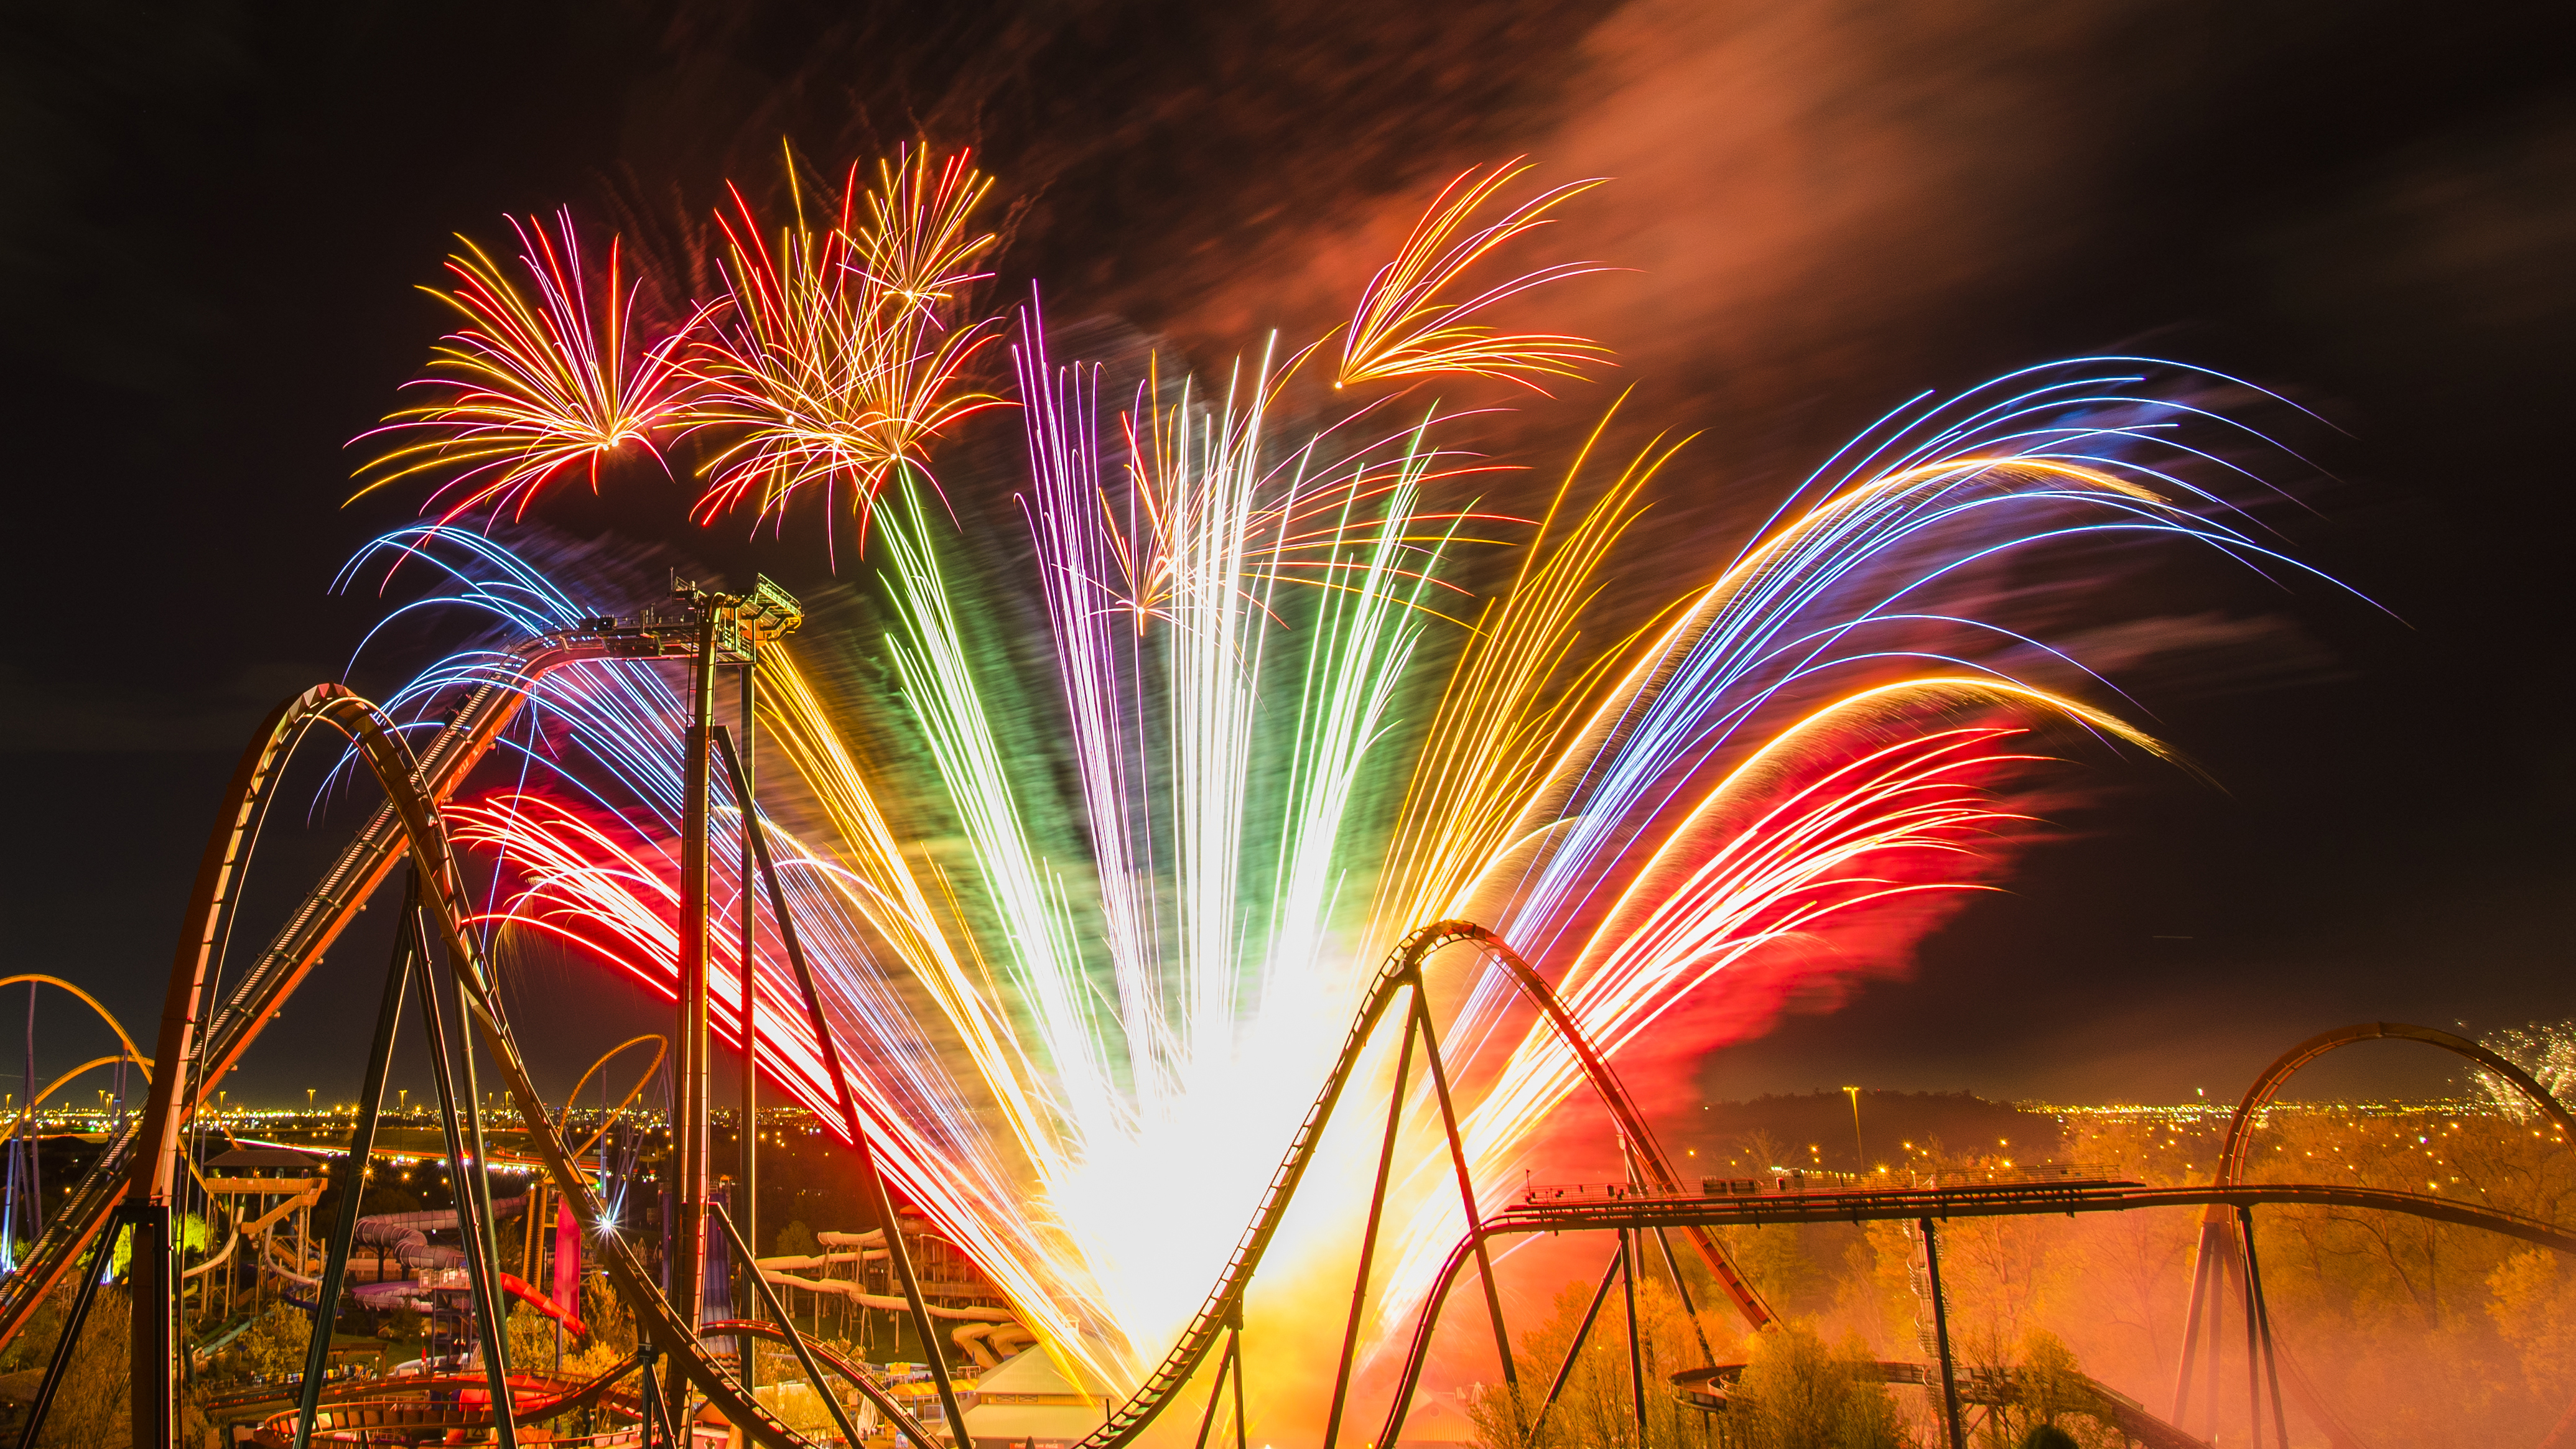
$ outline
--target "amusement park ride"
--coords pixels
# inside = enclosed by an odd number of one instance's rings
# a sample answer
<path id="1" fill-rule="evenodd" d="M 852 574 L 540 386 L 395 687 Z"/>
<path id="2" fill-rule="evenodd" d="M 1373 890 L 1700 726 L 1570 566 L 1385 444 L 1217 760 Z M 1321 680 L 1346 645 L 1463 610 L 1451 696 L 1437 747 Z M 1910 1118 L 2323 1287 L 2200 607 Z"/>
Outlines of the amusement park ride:
<path id="1" fill-rule="evenodd" d="M 317 1322 L 293 1409 L 265 1421 L 263 1443 L 408 1442 L 484 1433 L 511 1449 L 522 1425 L 588 1406 L 629 1421 L 616 1437 L 672 1445 L 712 1419 L 769 1449 L 812 1445 L 757 1397 L 750 1341 L 783 1344 L 812 1388 L 839 1382 L 917 1449 L 972 1437 L 905 1232 L 884 1231 L 881 1250 L 931 1374 L 936 1420 L 925 1422 L 871 1370 L 808 1340 L 753 1257 L 755 1057 L 745 1050 L 736 1205 L 713 1189 L 710 820 L 719 792 L 745 807 L 753 800 L 752 662 L 802 622 L 798 604 L 764 579 L 742 596 L 675 581 L 671 606 L 533 639 L 475 688 L 419 753 L 377 707 L 336 685 L 318 685 L 277 708 L 241 759 L 195 880 L 154 1053 L 125 1048 L 80 1070 L 126 1061 L 150 1074 L 144 1110 L 122 1121 L 0 1291 L 0 1345 L 16 1337 L 77 1268 L 69 1312 L 19 1441 L 34 1446 L 120 1235 L 130 1242 L 133 1444 L 178 1445 L 183 1277 L 172 1236 L 193 1118 L 399 862 L 412 866 L 346 1161 L 363 1165 L 376 1150 L 392 1050 L 413 1000 L 431 1053 L 481 1374 L 324 1382 L 331 1322 L 348 1277 L 362 1194 L 346 1190 L 320 1236 Z M 2287 1446 L 2285 1393 L 2339 1445 L 2362 1443 L 2275 1345 L 2250 1231 L 2256 1205 L 2322 1202 L 2472 1226 L 2576 1254 L 2576 1231 L 2425 1194 L 2349 1186 L 2241 1182 L 2251 1126 L 2291 1072 L 2329 1049 L 2372 1037 L 2416 1040 L 2460 1054 L 2515 1086 L 2572 1141 L 2576 1123 L 2529 1075 L 2470 1041 L 2424 1028 L 2371 1023 L 2304 1042 L 2263 1075 L 2234 1113 L 2220 1170 L 2208 1184 L 2157 1188 L 2074 1170 L 1909 1178 L 1682 1180 L 1610 1070 L 1539 972 L 1483 927 L 1449 920 L 1416 929 L 1378 973 L 1338 1057 L 1219 1279 L 1161 1363 L 1079 1443 L 1109 1449 L 1134 1441 L 1215 1357 L 1198 1443 L 1207 1445 L 1230 1387 L 1234 1442 L 1244 1445 L 1242 1302 L 1327 1125 L 1382 1026 L 1399 1031 L 1384 1143 L 1321 1443 L 1337 1449 L 1351 1415 L 1362 1311 L 1417 1052 L 1448 1148 L 1467 1225 L 1420 1310 L 1374 1445 L 1398 1444 L 1449 1293 L 1472 1265 L 1506 1381 L 1520 1382 L 1488 1248 L 1495 1240 L 1537 1233 L 1604 1232 L 1617 1243 L 1580 1331 L 1535 1411 L 1543 1424 L 1614 1283 L 1630 1295 L 1656 1256 L 1680 1286 L 1676 1233 L 1752 1329 L 1777 1320 L 1709 1232 L 1720 1225 L 1891 1220 L 1912 1224 L 1923 1252 L 1934 1366 L 1885 1364 L 1887 1376 L 1936 1388 L 1953 1449 L 1965 1443 L 1966 1407 L 2007 1401 L 2012 1388 L 1956 1371 L 1939 1282 L 1939 1224 L 1958 1217 L 2204 1207 L 2185 1346 L 2169 1423 L 2126 1400 L 2119 1421 L 2134 1440 L 2158 1446 L 2202 1443 L 2176 1425 L 2216 1411 L 2223 1319 L 2241 1323 L 2253 1436 Z M 546 672 L 594 658 L 684 660 L 691 674 L 673 1119 L 677 1230 L 665 1280 L 614 1227 L 567 1119 L 537 1093 L 479 938 L 440 807 L 483 759 Z M 1433 953 L 1458 946 L 1482 953 L 1562 1036 L 1617 1129 L 1628 1175 L 1614 1186 L 1534 1188 L 1498 1212 L 1472 1179 L 1422 970 Z M 503 1347 L 505 1285 L 487 1173 L 487 1121 L 476 1046 L 500 1082 L 542 1176 L 638 1329 L 638 1350 L 610 1371 L 579 1382 L 510 1373 Z M 342 734 L 388 796 L 254 960 L 224 969 L 243 871 L 288 753 L 316 725 Z M 831 1081 L 869 1215 L 881 1226 L 899 1222 L 779 883 L 760 812 L 744 808 L 744 959 L 764 896 Z M 1673 1377 L 1680 1403 L 1721 1414 L 1734 1366 L 1712 1363 Z M 708 1316 L 719 1256 L 739 1265 L 758 1317 Z M 716 722 L 719 672 L 738 671 L 743 738 Z M 839 1391 L 815 1392 L 844 1443 L 867 1438 Z M 1629 1314 L 1630 1385 L 1642 1443 L 1649 1391 Z M 312 1205 L 303 1183 L 285 1201 Z"/>

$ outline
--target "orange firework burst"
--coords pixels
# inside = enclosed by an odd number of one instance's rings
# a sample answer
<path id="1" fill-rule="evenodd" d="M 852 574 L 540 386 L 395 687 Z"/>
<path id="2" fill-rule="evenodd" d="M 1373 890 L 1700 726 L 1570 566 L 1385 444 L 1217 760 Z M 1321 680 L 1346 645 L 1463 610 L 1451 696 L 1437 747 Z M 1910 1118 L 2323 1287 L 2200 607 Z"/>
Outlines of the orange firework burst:
<path id="1" fill-rule="evenodd" d="M 1608 360 L 1608 349 L 1589 339 L 1564 334 L 1502 333 L 1469 319 L 1508 298 L 1550 282 L 1608 269 L 1589 261 L 1551 265 L 1495 286 L 1463 301 L 1450 299 L 1467 270 L 1505 243 L 1546 224 L 1554 207 L 1601 184 L 1599 178 L 1559 186 L 1513 208 L 1496 220 L 1471 230 L 1473 219 L 1507 184 L 1532 168 L 1517 159 L 1480 175 L 1472 169 L 1453 180 L 1432 204 L 1395 257 L 1373 277 L 1347 330 L 1335 387 L 1445 373 L 1505 378 L 1544 393 L 1535 379 L 1544 375 L 1580 379 L 1579 365 Z"/>
<path id="2" fill-rule="evenodd" d="M 660 457 L 654 436 L 687 413 L 694 387 L 675 357 L 690 324 L 639 351 L 630 349 L 637 286 L 624 282 L 617 240 L 610 241 L 603 283 L 594 301 L 568 210 L 550 231 L 535 219 L 513 222 L 533 297 L 472 240 L 459 236 L 467 251 L 448 260 L 455 289 L 423 288 L 464 315 L 467 323 L 437 347 L 428 371 L 410 385 L 435 390 L 435 400 L 393 413 L 377 431 L 413 438 L 364 466 L 378 475 L 360 494 L 417 474 L 462 468 L 430 498 L 431 508 L 448 499 L 441 523 L 480 508 L 522 514 L 536 494 L 571 468 L 587 467 L 595 490 L 599 460 L 633 443 Z"/>
<path id="3" fill-rule="evenodd" d="M 860 519 L 896 468 L 923 468 L 925 443 L 958 420 L 1002 399 L 960 387 L 965 368 L 993 335 L 986 320 L 958 316 L 961 293 L 984 275 L 970 269 L 996 237 L 971 232 L 967 223 L 992 185 L 959 154 L 938 163 L 923 149 L 880 166 L 879 185 L 866 193 L 867 224 L 859 225 L 857 168 L 846 179 L 830 226 L 811 227 L 798 198 L 796 220 L 770 244 L 738 191 L 735 218 L 718 218 L 727 239 L 728 304 L 703 348 L 698 371 L 708 394 L 693 423 L 736 432 L 715 461 L 697 512 L 705 520 L 749 502 L 769 516 L 810 485 L 846 495 Z"/>

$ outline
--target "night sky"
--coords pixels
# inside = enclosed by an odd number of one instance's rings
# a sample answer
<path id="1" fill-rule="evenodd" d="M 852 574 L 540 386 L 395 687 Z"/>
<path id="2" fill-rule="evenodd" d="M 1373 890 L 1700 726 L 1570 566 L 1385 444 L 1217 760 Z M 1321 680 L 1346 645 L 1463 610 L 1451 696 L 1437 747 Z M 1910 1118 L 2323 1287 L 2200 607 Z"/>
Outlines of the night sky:
<path id="1" fill-rule="evenodd" d="M 2543 5 L 2266 4 L 1310 5 L 1252 4 L 450 6 L 12 5 L 0 27 L 0 222 L 13 649 L 0 662 L 0 734 L 14 810 L 0 887 L 0 964 L 88 982 L 148 1040 L 191 872 L 233 756 L 267 706 L 343 670 L 381 601 L 328 593 L 341 562 L 418 506 L 417 490 L 346 506 L 354 450 L 443 326 L 426 296 L 456 230 L 500 240 L 505 217 L 563 206 L 652 243 L 717 206 L 724 177 L 772 187 L 782 138 L 826 171 L 913 137 L 977 146 L 1014 213 L 997 299 L 1041 278 L 1055 319 L 1115 319 L 1215 368 L 1260 327 L 1319 331 L 1427 194 L 1462 167 L 1529 152 L 1547 180 L 1614 176 L 1549 245 L 1636 269 L 1567 287 L 1560 322 L 1614 344 L 1623 367 L 1496 437 L 1502 460 L 1549 468 L 1564 433 L 1633 381 L 1638 426 L 1698 430 L 1657 515 L 1659 561 L 1702 572 L 1840 439 L 1910 394 L 2073 352 L 2153 352 L 2254 379 L 2323 415 L 2294 441 L 2314 466 L 2274 474 L 2301 504 L 2264 514 L 2299 555 L 2386 606 L 2192 575 L 2143 583 L 2127 617 L 2168 621 L 2215 609 L 2224 648 L 2122 680 L 2222 788 L 2141 766 L 2104 768 L 1999 894 L 1955 916 L 1911 965 L 1709 1059 L 1698 1085 L 1724 1098 L 1852 1084 L 2066 1100 L 2230 1097 L 2281 1047 L 2324 1028 L 2378 1018 L 2487 1029 L 2576 1015 L 2568 935 L 2571 773 L 2565 611 L 2569 468 L 2559 434 L 2576 381 L 2576 73 Z M 236 1080 L 254 1098 L 349 1093 L 382 945 L 360 930 Z M 649 479 L 550 509 L 552 527 L 661 543 L 739 579 L 760 568 L 805 591 L 832 578 L 816 545 L 688 529 L 681 489 Z M 2361 1050 L 2306 1079 L 2311 1092 L 2455 1090 L 2445 1059 Z M 566 1041 L 611 1041 L 649 1013 L 568 975 L 527 984 L 539 1002 L 584 1001 Z M 275 851 L 273 890 L 353 818 L 347 805 Z M 380 692 L 421 658 L 385 654 L 350 682 Z"/>

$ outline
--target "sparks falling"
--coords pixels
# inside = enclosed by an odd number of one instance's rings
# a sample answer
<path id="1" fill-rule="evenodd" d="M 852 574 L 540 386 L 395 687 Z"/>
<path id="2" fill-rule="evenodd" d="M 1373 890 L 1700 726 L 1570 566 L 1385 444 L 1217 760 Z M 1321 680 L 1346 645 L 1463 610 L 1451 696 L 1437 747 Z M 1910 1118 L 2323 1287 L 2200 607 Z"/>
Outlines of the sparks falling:
<path id="1" fill-rule="evenodd" d="M 1125 1386 L 1154 1361 L 1223 1265 L 1385 950 L 1417 925 L 1462 916 L 1491 926 L 1548 975 L 1586 1033 L 1615 1058 L 1751 962 L 1799 961 L 1847 927 L 1981 885 L 2013 812 L 2000 792 L 2051 728 L 2152 757 L 2164 749 L 2113 713 L 2007 669 L 2045 647 L 1977 619 L 1965 576 L 1984 562 L 2124 539 L 2212 551 L 2261 570 L 2297 571 L 2185 478 L 2203 459 L 2181 427 L 2226 424 L 2151 387 L 2186 371 L 2135 359 L 2075 359 L 1911 406 L 1872 428 L 1634 637 L 1605 641 L 1594 614 L 1623 541 L 1680 447 L 1662 440 L 1609 464 L 1606 418 L 1532 528 L 1479 509 L 1450 414 L 1421 390 L 1451 379 L 1567 380 L 1608 354 L 1589 338 L 1486 327 L 1487 309 L 1597 268 L 1577 263 L 1487 282 L 1477 275 L 1590 181 L 1506 203 L 1518 164 L 1458 177 L 1363 294 L 1348 325 L 1284 357 L 1263 348 L 1216 387 L 1151 366 L 1119 396 L 1102 366 L 1053 358 L 1040 311 L 1023 308 L 1009 350 L 1028 467 L 1018 495 L 1025 536 L 972 542 L 1028 561 L 1010 577 L 976 565 L 927 469 L 930 444 L 999 399 L 969 384 L 979 352 L 1005 334 L 972 311 L 988 183 L 961 158 L 911 152 L 771 227 L 741 197 L 721 223 L 723 290 L 639 350 L 611 245 L 605 309 L 592 305 L 569 223 L 527 242 L 533 304 L 480 251 L 456 263 L 469 329 L 450 340 L 379 479 L 442 474 L 440 521 L 509 508 L 619 448 L 695 449 L 704 520 L 746 512 L 782 527 L 796 501 L 863 544 L 884 604 L 882 633 L 809 631 L 760 659 L 764 782 L 796 801 L 780 864 L 860 1101 L 902 1191 L 980 1263 L 1052 1349 Z M 655 665 L 600 660 L 557 671 L 536 688 L 511 785 L 459 801 L 450 818 L 493 870 L 490 924 L 566 944 L 669 996 L 676 978 L 683 705 Z M 1474 1180 L 1500 1194 L 1580 1077 L 1570 1052 L 1462 951 L 1440 963 Z M 441 598 L 527 634 L 569 627 L 601 609 L 491 537 L 430 525 L 381 539 L 369 557 L 446 571 Z M 768 923 L 752 960 L 715 933 L 716 1030 L 755 1037 L 777 1082 L 830 1122 L 834 1096 Z M 1409 1304 L 1461 1221 L 1430 1142 L 1413 1142 L 1382 1315 Z M 492 657 L 463 655 L 424 673 L 399 701 L 424 720 Z M 896 736 L 920 754 L 935 789 L 893 791 L 866 743 Z M 1520 550 L 1504 585 L 1480 600 L 1458 565 L 1495 535 Z M 857 656 L 886 660 L 892 687 L 861 698 L 831 684 Z M 1045 637 L 1000 649 L 992 633 L 1023 616 Z M 731 1017 L 745 970 L 758 986 L 753 1022 Z"/>

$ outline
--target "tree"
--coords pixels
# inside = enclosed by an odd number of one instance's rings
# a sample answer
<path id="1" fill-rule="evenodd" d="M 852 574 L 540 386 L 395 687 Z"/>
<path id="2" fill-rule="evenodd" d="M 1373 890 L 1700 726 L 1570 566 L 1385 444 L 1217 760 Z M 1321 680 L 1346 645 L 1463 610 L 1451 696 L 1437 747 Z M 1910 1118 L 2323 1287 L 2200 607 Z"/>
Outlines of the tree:
<path id="1" fill-rule="evenodd" d="M 90 1449 L 104 1443 L 124 1444 L 130 1408 L 130 1360 L 128 1356 L 131 1304 L 123 1289 L 100 1289 L 94 1296 L 71 1361 L 48 1416 L 37 1449 Z M 61 1300 L 58 1322 L 67 1319 L 71 1284 L 54 1295 Z M 48 1358 L 53 1345 L 45 1345 Z"/>
<path id="2" fill-rule="evenodd" d="M 506 1319 L 505 1352 L 511 1371 L 527 1373 L 552 1371 L 558 1342 L 555 1321 L 527 1304 L 514 1303 Z"/>
<path id="3" fill-rule="evenodd" d="M 227 1356 L 239 1372 L 259 1378 L 279 1379 L 302 1374 L 312 1332 L 311 1313 L 284 1301 L 272 1302 L 242 1333 Z"/>
<path id="4" fill-rule="evenodd" d="M 778 1256 L 813 1256 L 820 1252 L 820 1244 L 808 1226 L 801 1219 L 788 1223 L 776 1234 L 773 1253 Z"/>
<path id="5" fill-rule="evenodd" d="M 1577 1281 L 1558 1293 L 1551 1318 L 1522 1336 L 1517 1349 L 1522 1373 L 1517 1401 L 1503 1386 L 1470 1386 L 1460 1397 L 1482 1449 L 1639 1449 L 1624 1300 L 1615 1284 L 1584 1342 L 1558 1401 L 1541 1416 L 1550 1382 L 1565 1358 L 1597 1284 Z M 1703 1363 L 1697 1333 L 1664 1278 L 1640 1273 L 1637 1290 L 1640 1359 L 1644 1364 L 1647 1419 L 1644 1449 L 1702 1449 L 1716 1440 L 1705 1415 L 1678 1402 L 1667 1387 L 1670 1374 Z"/>
<path id="6" fill-rule="evenodd" d="M 1729 1392 L 1726 1416 L 1729 1443 L 1748 1449 L 1896 1449 L 1905 1443 L 1903 1419 L 1875 1369 L 1874 1356 L 1857 1340 L 1849 1340 L 1838 1350 L 1830 1349 L 1813 1329 L 1798 1322 L 1755 1336 L 1742 1376 Z"/>

